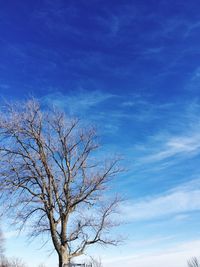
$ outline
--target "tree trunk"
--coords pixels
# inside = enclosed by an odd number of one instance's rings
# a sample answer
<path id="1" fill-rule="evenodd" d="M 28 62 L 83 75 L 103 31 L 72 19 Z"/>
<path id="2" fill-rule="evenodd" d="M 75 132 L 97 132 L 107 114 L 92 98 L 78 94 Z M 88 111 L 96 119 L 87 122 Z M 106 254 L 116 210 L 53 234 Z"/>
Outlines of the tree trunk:
<path id="1" fill-rule="evenodd" d="M 59 255 L 59 267 L 63 267 L 65 264 L 66 266 L 65 267 L 70 267 L 70 260 L 67 253 L 66 252 L 65 250 L 63 253 L 62 251 Z"/>

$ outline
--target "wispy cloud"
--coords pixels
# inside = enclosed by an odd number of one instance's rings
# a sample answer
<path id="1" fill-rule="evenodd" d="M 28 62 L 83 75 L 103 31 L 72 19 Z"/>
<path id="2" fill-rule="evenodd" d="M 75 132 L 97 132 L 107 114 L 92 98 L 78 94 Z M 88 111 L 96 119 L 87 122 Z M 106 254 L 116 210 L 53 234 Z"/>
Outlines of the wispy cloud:
<path id="1" fill-rule="evenodd" d="M 106 30 L 107 36 L 108 38 L 119 37 L 120 37 L 120 42 L 122 38 L 125 38 L 125 31 L 130 24 L 136 19 L 136 15 L 138 11 L 135 5 L 120 4 L 120 9 L 112 9 L 107 10 L 99 16 L 95 17 L 95 19 L 100 26 Z M 120 36 L 117 34 L 120 33 Z"/>
<path id="2" fill-rule="evenodd" d="M 159 146 L 161 147 L 157 147 L 158 151 L 147 156 L 142 159 L 142 161 L 148 163 L 148 162 L 152 162 L 164 160 L 169 159 L 176 156 L 185 156 L 187 157 L 193 155 L 198 152 L 200 151 L 200 137 L 199 133 L 192 133 L 191 135 L 187 136 L 179 136 L 169 137 L 164 143 Z"/>
<path id="3" fill-rule="evenodd" d="M 197 256 L 198 258 L 199 252 L 200 240 L 197 239 L 176 244 L 170 248 L 162 250 L 158 249 L 156 252 L 152 253 L 139 253 L 137 254 L 133 252 L 128 255 L 123 255 L 116 257 L 107 257 L 103 263 L 105 264 L 105 267 L 108 267 L 112 265 L 116 267 L 124 266 L 129 267 L 135 266 L 140 267 L 158 266 L 167 267 L 169 266 L 174 267 L 182 267 L 187 265 L 187 260 L 193 256 Z"/>
<path id="4" fill-rule="evenodd" d="M 194 157 L 200 153 L 200 121 L 199 119 L 200 107 L 198 99 L 196 100 L 180 104 L 178 103 L 170 103 L 162 105 L 151 106 L 152 114 L 157 114 L 157 118 L 155 117 L 159 122 L 157 130 L 152 134 L 147 137 L 144 144 L 135 148 L 136 151 L 138 152 L 136 161 L 138 165 L 145 164 L 147 167 L 147 164 L 161 166 L 161 164 L 167 166 L 172 164 L 174 165 L 178 164 L 182 161 L 187 160 Z"/>
<path id="5" fill-rule="evenodd" d="M 189 79 L 185 86 L 185 89 L 191 91 L 195 91 L 199 90 L 200 84 L 200 67 L 198 66 L 191 74 Z"/>
<path id="6" fill-rule="evenodd" d="M 185 32 L 185 36 L 186 38 L 190 36 L 189 35 L 195 31 L 200 29 L 200 21 L 198 21 L 188 24 L 187 31 Z"/>
<path id="7" fill-rule="evenodd" d="M 19 231 L 14 230 L 12 231 L 8 231 L 3 233 L 3 236 L 6 238 L 4 239 L 15 238 L 18 236 L 19 236 Z"/>
<path id="8" fill-rule="evenodd" d="M 112 94 L 108 93 L 104 93 L 100 91 L 91 91 L 81 90 L 74 94 L 69 94 L 65 95 L 60 92 L 49 94 L 42 98 L 41 101 L 45 104 L 52 106 L 53 105 L 61 109 L 63 109 L 67 111 L 72 115 L 81 115 L 81 113 L 84 113 L 92 108 L 94 108 L 105 101 L 113 97 L 116 97 Z"/>
<path id="9" fill-rule="evenodd" d="M 132 201 L 128 202 L 121 207 L 123 218 L 128 221 L 138 221 L 156 219 L 163 218 L 176 215 L 200 210 L 200 180 L 196 180 L 195 183 L 191 183 L 185 184 L 180 187 L 177 187 L 160 195 L 152 196 L 146 198 L 138 201 Z"/>

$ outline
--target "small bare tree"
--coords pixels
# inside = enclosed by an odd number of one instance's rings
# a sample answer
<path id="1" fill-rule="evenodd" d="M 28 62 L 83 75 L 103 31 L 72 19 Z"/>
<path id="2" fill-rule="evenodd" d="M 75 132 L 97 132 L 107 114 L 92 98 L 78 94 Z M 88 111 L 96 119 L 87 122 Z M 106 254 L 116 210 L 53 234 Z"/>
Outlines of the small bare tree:
<path id="1" fill-rule="evenodd" d="M 27 267 L 27 266 L 23 261 L 22 259 L 15 257 L 14 257 L 10 259 L 9 262 L 9 267 Z"/>
<path id="2" fill-rule="evenodd" d="M 103 267 L 103 265 L 100 257 L 99 259 L 92 258 L 92 266 L 95 267 Z"/>
<path id="3" fill-rule="evenodd" d="M 60 267 L 71 262 L 71 259 L 83 254 L 87 247 L 97 243 L 104 244 L 117 244 L 117 241 L 110 236 L 110 228 L 116 225 L 109 218 L 115 210 L 119 201 L 117 197 L 110 201 L 103 198 L 104 193 L 111 178 L 121 171 L 118 166 L 118 159 L 102 161 L 95 157 L 98 146 L 94 129 L 86 127 L 80 127 L 80 121 L 66 118 L 64 113 L 48 110 L 42 112 L 38 102 L 33 99 L 23 104 L 8 104 L 1 114 L 0 121 L 0 157 L 1 161 L 0 180 L 3 190 L 3 200 L 9 200 L 9 208 L 15 215 L 15 223 L 19 223 L 21 229 L 28 224 L 31 236 L 35 237 L 41 234 L 49 233 L 54 247 L 58 255 Z"/>
<path id="4" fill-rule="evenodd" d="M 0 258 L 1 260 L 4 256 L 5 246 L 4 248 L 5 241 L 3 233 L 1 229 L 0 230 Z"/>
<path id="5" fill-rule="evenodd" d="M 0 267 L 27 267 L 27 266 L 23 261 L 22 259 L 14 257 L 15 258 L 7 259 L 5 256 L 4 259 L 2 259 L 0 263 Z"/>
<path id="6" fill-rule="evenodd" d="M 188 267 L 200 267 L 200 263 L 196 257 L 192 257 L 189 261 L 188 259 Z"/>

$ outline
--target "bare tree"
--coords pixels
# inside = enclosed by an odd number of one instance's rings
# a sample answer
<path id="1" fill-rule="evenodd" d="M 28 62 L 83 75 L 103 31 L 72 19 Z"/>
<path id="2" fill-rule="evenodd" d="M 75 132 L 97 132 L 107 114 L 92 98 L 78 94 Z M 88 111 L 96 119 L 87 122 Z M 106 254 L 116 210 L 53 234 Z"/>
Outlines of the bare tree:
<path id="1" fill-rule="evenodd" d="M 0 258 L 2 259 L 4 256 L 5 246 L 4 248 L 5 241 L 3 233 L 1 229 L 0 230 Z"/>
<path id="2" fill-rule="evenodd" d="M 111 200 L 102 197 L 111 179 L 122 170 L 118 166 L 118 159 L 110 160 L 98 160 L 97 153 L 98 145 L 96 141 L 96 134 L 93 128 L 81 127 L 79 120 L 66 118 L 63 113 L 49 110 L 42 111 L 37 101 L 31 100 L 25 103 L 7 105 L 1 114 L 0 123 L 0 156 L 1 162 L 0 177 L 3 190 L 3 200 L 10 198 L 8 210 L 15 211 L 15 223 L 19 224 L 21 229 L 26 226 L 29 228 L 31 236 L 35 237 L 41 234 L 49 233 L 54 247 L 58 255 L 60 267 L 65 263 L 70 263 L 71 259 L 83 254 L 87 247 L 97 243 L 104 244 L 117 244 L 117 241 L 110 236 L 110 228 L 116 224 L 109 218 L 115 210 L 119 201 L 117 197 Z"/>
<path id="3" fill-rule="evenodd" d="M 26 267 L 28 266 L 24 263 L 22 259 L 14 257 L 15 258 L 8 259 L 5 257 L 1 260 L 0 265 L 0 267 Z"/>
<path id="4" fill-rule="evenodd" d="M 1 257 L 0 263 L 0 267 L 9 267 L 9 263 L 10 264 L 7 258 L 4 256 L 5 257 Z"/>
<path id="5" fill-rule="evenodd" d="M 92 258 L 92 266 L 95 267 L 103 267 L 103 265 L 100 257 L 99 259 Z"/>
<path id="6" fill-rule="evenodd" d="M 188 259 L 188 267 L 200 267 L 200 264 L 197 258 L 196 257 L 192 257 L 189 261 Z"/>
<path id="7" fill-rule="evenodd" d="M 27 266 L 23 261 L 22 259 L 15 257 L 14 257 L 10 259 L 9 262 L 9 267 L 27 267 Z"/>

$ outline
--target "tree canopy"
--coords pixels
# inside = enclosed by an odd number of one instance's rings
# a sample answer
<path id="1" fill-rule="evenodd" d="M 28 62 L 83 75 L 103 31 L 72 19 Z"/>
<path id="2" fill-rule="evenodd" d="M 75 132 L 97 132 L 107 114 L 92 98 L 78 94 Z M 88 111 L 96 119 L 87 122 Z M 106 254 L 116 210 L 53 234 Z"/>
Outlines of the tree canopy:
<path id="1" fill-rule="evenodd" d="M 43 111 L 36 100 L 31 100 L 24 103 L 7 104 L 0 117 L 0 157 L 1 161 L 0 178 L 3 199 L 7 205 L 6 211 L 10 211 L 14 216 L 15 221 L 21 229 L 27 225 L 30 235 L 34 237 L 46 233 L 50 234 L 53 245 L 58 255 L 60 267 L 65 263 L 69 263 L 72 258 L 83 254 L 88 246 L 98 243 L 103 244 L 117 244 L 117 240 L 110 235 L 110 229 L 117 224 L 110 218 L 119 203 L 119 198 L 115 197 L 109 200 L 108 196 L 103 197 L 111 179 L 121 171 L 118 165 L 119 158 L 103 160 L 96 155 L 99 148 L 96 133 L 93 127 L 83 127 L 78 119 L 71 119 L 62 112 L 47 109 Z"/>

